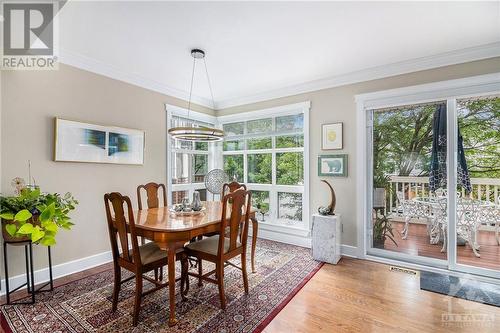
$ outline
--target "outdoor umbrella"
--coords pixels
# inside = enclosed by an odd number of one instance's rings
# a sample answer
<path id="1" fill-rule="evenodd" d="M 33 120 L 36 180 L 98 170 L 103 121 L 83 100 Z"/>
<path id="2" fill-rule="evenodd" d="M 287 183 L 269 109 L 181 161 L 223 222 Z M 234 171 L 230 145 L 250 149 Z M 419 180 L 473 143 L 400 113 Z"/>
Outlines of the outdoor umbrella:
<path id="1" fill-rule="evenodd" d="M 446 105 L 443 104 L 438 105 L 433 118 L 433 137 L 430 169 L 429 178 L 429 187 L 431 192 L 435 192 L 439 188 L 446 188 L 447 184 L 446 159 L 447 149 L 447 128 Z M 458 127 L 458 147 L 457 184 L 460 184 L 465 190 L 466 194 L 469 194 L 472 190 L 469 173 L 467 167 L 463 145 L 463 138 L 460 133 L 460 129 Z"/>

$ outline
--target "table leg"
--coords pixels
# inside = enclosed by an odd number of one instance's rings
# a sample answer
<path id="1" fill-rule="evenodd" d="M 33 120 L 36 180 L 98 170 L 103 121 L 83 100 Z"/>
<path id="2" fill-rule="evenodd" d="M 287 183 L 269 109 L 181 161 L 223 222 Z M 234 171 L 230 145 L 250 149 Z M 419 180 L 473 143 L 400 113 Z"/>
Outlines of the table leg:
<path id="1" fill-rule="evenodd" d="M 176 287 L 175 278 L 175 268 L 176 260 L 175 262 L 176 254 L 176 245 L 177 244 L 173 243 L 168 245 L 168 272 L 169 294 L 169 307 L 170 313 L 168 325 L 171 327 L 177 324 L 177 321 L 175 313 L 175 285 Z"/>
<path id="2" fill-rule="evenodd" d="M 251 218 L 252 222 L 252 240 L 251 257 L 251 261 L 252 273 L 254 273 L 256 272 L 255 267 L 255 254 L 257 237 L 258 229 L 258 222 L 255 217 L 253 217 Z"/>

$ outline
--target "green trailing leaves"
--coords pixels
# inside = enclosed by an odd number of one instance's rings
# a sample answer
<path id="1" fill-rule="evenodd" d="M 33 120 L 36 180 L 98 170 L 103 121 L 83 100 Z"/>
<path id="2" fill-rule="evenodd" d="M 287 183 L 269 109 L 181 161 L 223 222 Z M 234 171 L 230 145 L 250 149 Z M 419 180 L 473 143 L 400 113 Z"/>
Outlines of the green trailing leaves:
<path id="1" fill-rule="evenodd" d="M 58 231 L 58 227 L 56 223 L 52 221 L 47 221 L 42 224 L 42 225 L 46 231 L 48 231 L 56 233 Z"/>
<path id="2" fill-rule="evenodd" d="M 47 236 L 44 236 L 40 242 L 42 245 L 47 246 L 52 246 L 56 244 L 56 242 L 54 236 L 50 236 L 46 235 Z"/>
<path id="3" fill-rule="evenodd" d="M 56 193 L 43 193 L 38 189 L 24 188 L 18 196 L 12 196 L 8 197 L 0 196 L 0 217 L 3 221 L 6 232 L 13 237 L 30 237 L 33 242 L 48 246 L 56 245 L 56 236 L 60 228 L 68 230 L 74 225 L 70 220 L 69 213 L 74 209 L 78 203 L 69 192 L 62 196 Z M 15 223 L 8 223 L 5 221 L 15 221 Z"/>
<path id="4" fill-rule="evenodd" d="M 49 221 L 54 217 L 55 211 L 55 203 L 53 202 L 47 206 L 42 212 L 39 218 L 40 218 L 40 221 L 43 222 Z"/>
<path id="5" fill-rule="evenodd" d="M 32 242 L 36 242 L 43 238 L 45 236 L 45 232 L 38 226 L 35 226 L 32 231 L 31 234 L 31 238 Z"/>
<path id="6" fill-rule="evenodd" d="M 31 218 L 32 216 L 32 215 L 27 209 L 23 209 L 15 214 L 14 219 L 15 221 L 24 222 Z"/>
<path id="7" fill-rule="evenodd" d="M 5 220 L 13 220 L 14 218 L 14 214 L 12 213 L 2 213 L 1 215 L 0 213 L 0 218 L 4 219 Z"/>
<path id="8" fill-rule="evenodd" d="M 33 231 L 34 226 L 30 223 L 25 223 L 25 224 L 21 226 L 17 232 L 20 234 L 27 235 L 31 234 Z"/>
<path id="9" fill-rule="evenodd" d="M 12 236 L 13 238 L 17 231 L 17 226 L 14 224 L 7 224 L 6 223 L 5 228 L 8 234 Z"/>

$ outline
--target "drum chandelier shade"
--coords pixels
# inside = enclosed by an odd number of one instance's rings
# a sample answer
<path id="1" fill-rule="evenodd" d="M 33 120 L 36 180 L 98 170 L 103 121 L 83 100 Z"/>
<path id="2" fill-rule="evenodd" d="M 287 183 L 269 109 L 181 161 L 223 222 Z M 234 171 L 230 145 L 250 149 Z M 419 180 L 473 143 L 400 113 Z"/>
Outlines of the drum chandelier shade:
<path id="1" fill-rule="evenodd" d="M 224 132 L 219 129 L 208 127 L 198 126 L 193 123 L 193 126 L 175 127 L 171 128 L 167 131 L 171 137 L 178 140 L 202 142 L 208 142 L 221 141 L 224 137 Z M 205 51 L 198 49 L 191 50 L 191 55 L 193 58 L 193 63 L 190 89 L 188 105 L 188 112 L 187 116 L 188 120 L 191 120 L 189 116 L 190 114 L 191 100 L 193 87 L 195 68 L 197 59 L 203 59 L 204 65 L 212 100 L 213 109 L 215 109 L 214 99 L 205 59 Z"/>

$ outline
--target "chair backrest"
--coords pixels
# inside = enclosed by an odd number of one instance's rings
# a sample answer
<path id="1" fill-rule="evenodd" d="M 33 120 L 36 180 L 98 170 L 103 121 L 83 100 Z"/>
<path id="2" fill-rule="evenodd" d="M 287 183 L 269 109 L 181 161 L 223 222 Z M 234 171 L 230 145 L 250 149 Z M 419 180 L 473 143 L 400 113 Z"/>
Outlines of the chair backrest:
<path id="1" fill-rule="evenodd" d="M 222 193 L 222 195 L 227 195 L 225 194 L 230 193 L 235 191 L 238 189 L 243 188 L 245 191 L 247 188 L 245 184 L 241 184 L 236 181 L 233 181 L 229 183 L 225 183 L 223 186 Z"/>
<path id="2" fill-rule="evenodd" d="M 229 249 L 227 249 L 226 254 L 240 247 L 246 247 L 248 235 L 248 230 L 250 215 L 251 192 L 243 188 L 240 188 L 224 196 L 222 202 L 222 210 L 221 225 L 218 252 L 219 257 L 224 251 L 225 238 L 229 238 Z M 238 242 L 238 238 L 241 234 L 241 243 Z M 242 232 L 240 233 L 240 228 L 242 228 Z M 230 237 L 222 237 L 225 235 Z"/>
<path id="3" fill-rule="evenodd" d="M 167 197 L 166 188 L 164 184 L 159 184 L 152 182 L 142 185 L 138 185 L 137 190 L 138 210 L 144 209 L 142 207 L 141 193 L 141 189 L 145 189 L 147 196 L 147 208 L 159 208 L 159 190 L 161 187 L 163 194 L 163 206 L 167 206 Z"/>
<path id="4" fill-rule="evenodd" d="M 126 261 L 137 265 L 141 265 L 140 255 L 138 249 L 138 245 L 135 227 L 135 223 L 130 198 L 127 196 L 123 196 L 117 192 L 112 192 L 104 195 L 105 206 L 112 252 L 114 260 L 118 260 L 120 256 L 118 245 L 119 241 L 122 252 L 121 258 Z M 124 204 L 127 206 L 127 216 L 126 218 Z M 128 234 L 132 235 L 129 240 Z M 131 254 L 130 248 L 133 250 Z M 127 224 L 127 217 L 128 219 L 128 227 Z"/>

